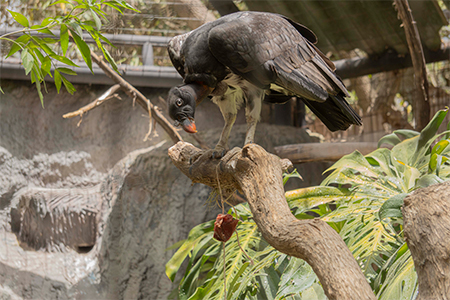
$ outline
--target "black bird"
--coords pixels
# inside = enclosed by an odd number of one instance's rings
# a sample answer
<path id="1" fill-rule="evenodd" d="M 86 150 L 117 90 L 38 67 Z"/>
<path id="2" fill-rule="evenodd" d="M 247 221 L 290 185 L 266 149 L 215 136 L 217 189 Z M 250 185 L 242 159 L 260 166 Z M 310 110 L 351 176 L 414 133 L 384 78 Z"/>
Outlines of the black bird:
<path id="1" fill-rule="evenodd" d="M 237 12 L 207 23 L 188 33 L 174 37 L 169 43 L 168 51 L 173 64 L 184 80 L 184 84 L 171 89 L 168 98 L 169 114 L 186 132 L 196 133 L 194 119 L 195 107 L 208 96 L 212 96 L 211 100 L 218 105 L 225 120 L 225 126 L 212 156 L 223 156 L 228 146 L 228 138 L 239 108 L 244 104 L 247 126 L 245 144 L 253 143 L 256 125 L 260 117 L 262 102 L 267 91 L 272 90 L 301 98 L 305 103 L 322 121 L 331 131 L 345 130 L 352 124 L 361 125 L 361 119 L 344 98 L 349 96 L 348 92 L 341 80 L 335 73 L 335 66 L 314 44 L 318 41 L 314 33 L 306 27 L 278 14 L 259 12 Z"/>

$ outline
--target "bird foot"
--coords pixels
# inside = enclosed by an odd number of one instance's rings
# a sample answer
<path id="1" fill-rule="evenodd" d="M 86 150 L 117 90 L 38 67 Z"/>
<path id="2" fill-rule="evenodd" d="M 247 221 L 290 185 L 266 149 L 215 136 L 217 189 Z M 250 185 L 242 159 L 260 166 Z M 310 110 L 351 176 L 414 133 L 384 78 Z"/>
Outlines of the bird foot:
<path id="1" fill-rule="evenodd" d="M 229 150 L 225 148 L 220 146 L 216 146 L 214 150 L 212 152 L 211 157 L 214 159 L 219 159 L 223 158 L 228 151 Z"/>

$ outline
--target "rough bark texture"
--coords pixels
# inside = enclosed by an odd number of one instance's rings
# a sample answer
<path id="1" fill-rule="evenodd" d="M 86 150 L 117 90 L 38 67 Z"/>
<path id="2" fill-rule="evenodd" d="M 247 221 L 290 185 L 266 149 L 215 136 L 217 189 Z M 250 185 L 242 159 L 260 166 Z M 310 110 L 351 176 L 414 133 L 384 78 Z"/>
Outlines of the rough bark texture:
<path id="1" fill-rule="evenodd" d="M 441 184 L 432 186 L 418 190 L 405 198 L 403 209 L 405 237 L 413 258 L 418 277 L 419 287 L 419 295 L 417 300 L 446 300 L 450 299 L 450 266 L 449 262 L 450 256 L 450 182 L 446 182 Z"/>
<path id="2" fill-rule="evenodd" d="M 217 172 L 221 187 L 225 189 L 237 189 L 244 193 L 249 203 L 255 221 L 264 238 L 274 247 L 282 252 L 305 260 L 310 264 L 320 280 L 329 299 L 346 299 L 351 300 L 376 299 L 357 263 L 341 238 L 333 229 L 324 222 L 318 219 L 308 220 L 298 220 L 292 215 L 285 199 L 282 181 L 282 172 L 286 166 L 286 162 L 273 155 L 268 153 L 261 147 L 255 144 L 246 145 L 243 149 L 235 148 L 228 152 L 222 160 L 212 160 L 208 151 L 204 152 L 188 143 L 179 142 L 169 149 L 169 155 L 176 166 L 194 182 L 200 182 L 213 187 L 217 187 Z"/>

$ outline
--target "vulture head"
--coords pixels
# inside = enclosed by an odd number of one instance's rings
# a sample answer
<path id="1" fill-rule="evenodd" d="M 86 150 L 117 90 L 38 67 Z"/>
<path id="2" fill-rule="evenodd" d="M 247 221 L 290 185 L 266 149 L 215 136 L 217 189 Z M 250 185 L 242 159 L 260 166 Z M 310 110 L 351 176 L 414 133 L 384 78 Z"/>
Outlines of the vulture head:
<path id="1" fill-rule="evenodd" d="M 188 133 L 197 133 L 194 117 L 195 113 L 195 108 L 209 93 L 211 89 L 205 85 L 197 83 L 191 83 L 189 84 L 184 84 L 173 88 L 169 91 L 168 100 L 168 105 L 169 115 L 175 122 L 175 126 L 181 126 Z"/>

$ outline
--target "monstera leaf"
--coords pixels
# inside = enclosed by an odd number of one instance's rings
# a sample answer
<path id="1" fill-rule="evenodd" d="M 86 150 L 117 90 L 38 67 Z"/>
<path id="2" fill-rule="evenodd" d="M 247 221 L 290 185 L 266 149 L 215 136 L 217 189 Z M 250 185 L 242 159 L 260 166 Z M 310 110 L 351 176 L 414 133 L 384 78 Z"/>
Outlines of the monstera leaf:
<path id="1" fill-rule="evenodd" d="M 401 208 L 405 197 L 416 189 L 450 179 L 450 123 L 444 133 L 436 134 L 447 113 L 447 109 L 438 112 L 423 131 L 398 130 L 380 140 L 379 145 L 390 144 L 392 149 L 380 148 L 365 156 L 357 151 L 343 157 L 327 170 L 329 174 L 321 185 L 287 192 L 286 199 L 294 215 L 300 219 L 320 217 L 336 230 L 347 244 L 379 299 L 414 299 L 417 295 L 417 279 L 412 258 L 403 235 Z M 167 275 L 173 280 L 182 262 L 189 256 L 188 267 L 178 289 L 178 299 L 224 299 L 225 293 L 228 299 L 295 299 L 322 300 L 326 298 L 316 276 L 304 261 L 280 253 L 265 242 L 252 218 L 251 212 L 245 203 L 235 207 L 237 214 L 233 216 L 241 220 L 237 228 L 240 244 L 251 260 L 241 251 L 235 234 L 225 245 L 225 257 L 221 244 L 212 238 L 213 221 L 194 227 L 187 239 L 166 266 Z"/>
<path id="2" fill-rule="evenodd" d="M 329 169 L 330 175 L 323 181 L 322 186 L 291 191 L 290 194 L 308 194 L 309 199 L 320 198 L 320 194 L 331 188 L 331 192 L 322 200 L 332 199 L 337 208 L 321 217 L 331 225 L 339 222 L 343 223 L 339 232 L 361 267 L 368 280 L 381 299 L 414 299 L 417 288 L 417 282 L 413 262 L 403 236 L 401 207 L 406 196 L 416 189 L 448 180 L 450 176 L 449 154 L 450 150 L 449 130 L 437 135 L 438 130 L 448 111 L 447 109 L 438 112 L 422 132 L 418 133 L 410 130 L 399 130 L 381 139 L 378 145 L 387 144 L 393 145 L 393 149 L 380 148 L 365 156 L 356 151 L 343 157 Z M 437 139 L 441 139 L 432 148 L 431 146 Z"/>

